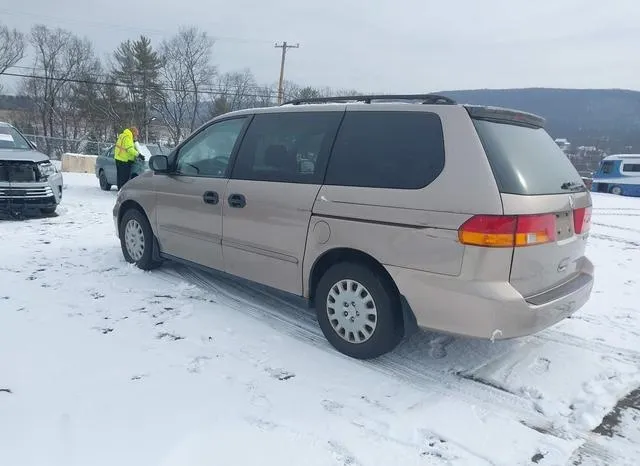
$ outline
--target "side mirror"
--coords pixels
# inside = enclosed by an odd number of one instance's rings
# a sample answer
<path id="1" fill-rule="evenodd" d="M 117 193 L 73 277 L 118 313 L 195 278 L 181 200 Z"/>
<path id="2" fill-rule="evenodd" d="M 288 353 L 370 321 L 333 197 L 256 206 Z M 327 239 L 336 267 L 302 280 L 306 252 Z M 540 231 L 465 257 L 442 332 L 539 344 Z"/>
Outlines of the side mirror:
<path id="1" fill-rule="evenodd" d="M 169 164 L 168 157 L 163 155 L 157 155 L 150 157 L 148 164 L 149 164 L 149 168 L 153 171 L 157 173 L 167 173 L 169 168 Z"/>

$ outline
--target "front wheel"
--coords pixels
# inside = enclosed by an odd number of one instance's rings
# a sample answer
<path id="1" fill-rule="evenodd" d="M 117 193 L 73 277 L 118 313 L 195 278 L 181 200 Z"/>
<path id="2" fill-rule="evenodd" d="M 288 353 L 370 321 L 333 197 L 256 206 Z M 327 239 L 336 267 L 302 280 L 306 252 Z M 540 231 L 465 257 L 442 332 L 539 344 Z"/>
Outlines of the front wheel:
<path id="1" fill-rule="evenodd" d="M 99 180 L 100 188 L 105 191 L 110 191 L 112 186 L 108 182 L 105 172 L 102 169 L 99 173 Z"/>
<path id="2" fill-rule="evenodd" d="M 351 357 L 359 359 L 371 359 L 382 355 L 394 349 L 402 338 L 402 316 L 399 296 L 387 278 L 367 267 L 356 263 L 340 263 L 331 267 L 320 280 L 316 290 L 315 299 L 318 322 L 327 340 L 339 351 Z"/>
<path id="3" fill-rule="evenodd" d="M 150 270 L 157 267 L 161 264 L 153 259 L 153 241 L 154 237 L 149 223 L 145 215 L 136 209 L 128 209 L 123 216 L 120 225 L 120 232 L 121 248 L 126 261 L 135 265 L 142 270 Z"/>
<path id="4" fill-rule="evenodd" d="M 610 193 L 616 195 L 621 195 L 622 193 L 622 188 L 618 186 L 615 186 L 611 188 Z"/>

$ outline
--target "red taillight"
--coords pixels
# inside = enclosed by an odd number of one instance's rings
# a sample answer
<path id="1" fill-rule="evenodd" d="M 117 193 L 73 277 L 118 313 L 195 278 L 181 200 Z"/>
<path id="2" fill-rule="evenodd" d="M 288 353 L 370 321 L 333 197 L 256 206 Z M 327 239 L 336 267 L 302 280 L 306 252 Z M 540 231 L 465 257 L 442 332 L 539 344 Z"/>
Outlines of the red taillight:
<path id="1" fill-rule="evenodd" d="M 543 215 L 527 215 L 518 217 L 518 224 L 515 241 L 516 246 L 525 246 L 548 243 L 556 241 L 556 216 L 553 214 L 545 214 Z"/>
<path id="2" fill-rule="evenodd" d="M 517 223 L 517 217 L 513 216 L 502 216 L 478 215 L 471 218 L 461 226 L 458 233 L 459 241 L 463 244 L 490 247 L 513 247 L 515 234 Z"/>
<path id="3" fill-rule="evenodd" d="M 586 233 L 590 230 L 591 222 L 591 216 L 592 208 L 590 207 L 575 209 L 573 213 L 574 225 L 574 230 L 576 234 L 582 234 Z"/>
<path id="4" fill-rule="evenodd" d="M 519 247 L 543 244 L 555 241 L 556 237 L 556 218 L 554 214 L 545 214 L 543 215 L 503 216 L 481 215 L 472 217 L 460 227 L 458 234 L 461 244 L 488 247 Z"/>

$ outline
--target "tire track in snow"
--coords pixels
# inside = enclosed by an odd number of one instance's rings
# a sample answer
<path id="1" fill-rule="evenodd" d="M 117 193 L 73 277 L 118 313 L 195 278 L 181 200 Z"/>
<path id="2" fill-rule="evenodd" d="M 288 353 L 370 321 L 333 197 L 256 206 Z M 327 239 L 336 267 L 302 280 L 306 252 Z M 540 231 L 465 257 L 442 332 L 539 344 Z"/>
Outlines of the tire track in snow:
<path id="1" fill-rule="evenodd" d="M 605 355 L 640 367 L 640 351 L 628 349 L 624 349 L 612 346 L 605 343 L 583 339 L 567 333 L 554 330 L 547 330 L 531 336 L 530 338 L 552 342 L 558 344 L 570 346 L 591 351 L 597 354 Z"/>
<path id="2" fill-rule="evenodd" d="M 614 225 L 596 222 L 592 222 L 592 225 L 601 226 L 599 227 L 609 228 L 617 230 L 626 231 L 637 233 L 640 233 L 640 229 L 633 228 Z"/>
<path id="3" fill-rule="evenodd" d="M 213 301 L 244 313 L 266 323 L 274 328 L 335 356 L 347 359 L 352 363 L 378 372 L 395 380 L 401 380 L 419 390 L 428 393 L 435 393 L 460 399 L 474 405 L 479 405 L 505 419 L 516 421 L 539 432 L 562 438 L 569 436 L 580 437 L 581 433 L 572 428 L 569 432 L 562 428 L 556 428 L 551 421 L 537 411 L 532 400 L 469 377 L 468 372 L 462 375 L 451 372 L 434 369 L 428 357 L 421 359 L 407 356 L 401 346 L 395 351 L 376 360 L 366 362 L 355 360 L 341 354 L 331 347 L 322 334 L 311 310 L 297 306 L 289 301 L 265 290 L 261 286 L 211 274 L 176 264 L 171 264 L 172 269 L 160 270 L 174 278 L 186 281 L 214 294 L 217 299 Z"/>
<path id="4" fill-rule="evenodd" d="M 602 315 L 591 313 L 582 313 L 571 317 L 572 320 L 581 321 L 593 325 L 600 326 L 605 325 L 609 328 L 628 334 L 636 336 L 640 336 L 640 329 L 636 330 L 634 326 L 629 324 L 630 316 Z M 614 306 L 613 311 L 626 311 L 629 313 L 639 312 L 635 309 L 615 307 Z M 632 354 L 639 353 L 624 347 L 623 351 L 631 351 Z M 596 344 L 603 341 L 604 340 L 597 340 Z M 619 348 L 614 349 L 619 350 Z"/>
<path id="5" fill-rule="evenodd" d="M 626 462 L 625 458 L 614 451 L 605 444 L 601 444 L 598 438 L 598 434 L 590 433 L 586 436 L 585 443 L 575 451 L 569 460 L 569 464 L 573 466 L 580 466 L 584 464 L 586 466 L 636 466 L 637 462 Z"/>
<path id="6" fill-rule="evenodd" d="M 614 212 L 610 212 L 612 213 L 606 212 L 598 212 L 598 217 L 605 216 L 615 216 L 636 217 L 640 217 L 640 212 L 638 213 L 634 213 Z M 634 210 L 636 209 L 631 209 Z"/>
<path id="7" fill-rule="evenodd" d="M 628 246 L 628 249 L 640 249 L 640 242 L 632 241 L 609 235 L 602 234 L 596 233 L 590 233 L 590 237 L 601 240 L 608 241 L 621 244 Z"/>
<path id="8" fill-rule="evenodd" d="M 419 390 L 428 393 L 436 393 L 461 399 L 473 404 L 478 404 L 504 418 L 514 420 L 514 416 L 524 425 L 541 433 L 563 438 L 580 438 L 589 444 L 591 433 L 577 430 L 572 426 L 568 429 L 555 427 L 552 422 L 538 412 L 530 399 L 497 386 L 492 386 L 472 376 L 486 363 L 458 372 L 453 372 L 453 367 L 449 366 L 444 370 L 434 367 L 433 360 L 426 355 L 432 345 L 432 339 L 423 343 L 418 341 L 418 351 L 407 349 L 406 341 L 395 351 L 376 360 L 365 362 L 349 359 L 353 363 L 376 371 L 394 379 L 399 379 Z M 262 286 L 236 279 L 205 272 L 176 264 L 162 270 L 175 279 L 184 280 L 214 294 L 216 303 L 230 307 L 265 322 L 273 328 L 312 345 L 337 357 L 348 358 L 332 348 L 322 334 L 318 326 L 313 310 L 300 306 Z M 527 338 L 584 349 L 637 365 L 640 364 L 640 352 L 618 348 L 602 343 L 579 338 L 570 334 L 550 329 Z M 591 451 L 593 455 L 601 458 L 607 455 L 601 448 L 587 446 L 582 452 Z M 501 354 L 486 360 L 500 359 Z M 424 358 L 418 357 L 419 353 L 426 354 Z"/>

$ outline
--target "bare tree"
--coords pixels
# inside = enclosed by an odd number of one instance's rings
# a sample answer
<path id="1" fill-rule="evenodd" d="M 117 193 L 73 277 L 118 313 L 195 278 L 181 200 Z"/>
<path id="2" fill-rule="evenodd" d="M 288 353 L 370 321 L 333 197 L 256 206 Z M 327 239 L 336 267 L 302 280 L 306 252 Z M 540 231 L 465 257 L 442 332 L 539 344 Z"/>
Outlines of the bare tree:
<path id="1" fill-rule="evenodd" d="M 270 88 L 258 85 L 254 76 L 248 68 L 240 72 L 231 72 L 221 75 L 217 81 L 217 93 L 213 95 L 211 116 L 215 116 L 232 111 L 259 106 L 267 106 L 272 105 L 273 99 L 275 92 Z"/>
<path id="2" fill-rule="evenodd" d="M 299 98 L 302 88 L 301 86 L 293 82 L 288 80 L 284 80 L 283 85 L 283 102 L 285 102 L 292 99 Z"/>
<path id="3" fill-rule="evenodd" d="M 164 91 L 161 97 L 161 114 L 175 144 L 182 139 L 184 132 L 191 133 L 202 121 L 202 96 L 212 84 L 216 71 L 215 67 L 211 63 L 211 57 L 214 41 L 204 32 L 199 32 L 195 27 L 181 29 L 176 36 L 161 44 L 160 53 L 163 65 L 160 71 L 160 75 L 164 86 Z"/>
<path id="4" fill-rule="evenodd" d="M 302 99 L 324 98 L 328 97 L 347 96 L 359 95 L 360 93 L 354 90 L 337 90 L 327 87 L 318 88 L 310 86 L 305 86 L 303 87 L 285 80 L 284 89 L 285 100 Z"/>
<path id="5" fill-rule="evenodd" d="M 216 71 L 215 67 L 211 63 L 211 57 L 214 41 L 207 36 L 206 32 L 200 32 L 195 28 L 188 28 L 180 31 L 177 37 L 176 45 L 182 50 L 191 87 L 193 91 L 193 105 L 190 126 L 190 131 L 193 131 L 198 123 L 199 105 L 201 101 L 201 91 L 203 87 L 210 86 L 214 78 Z"/>
<path id="6" fill-rule="evenodd" d="M 109 122 L 102 117 L 100 106 L 100 84 L 96 82 L 96 77 L 102 76 L 102 68 L 100 63 L 96 58 L 91 59 L 92 52 L 88 54 L 86 63 L 78 69 L 75 80 L 61 89 L 58 112 L 62 118 L 60 128 L 61 133 L 64 138 L 82 139 L 86 137 L 91 138 L 96 138 L 98 133 L 102 133 L 105 125 Z"/>
<path id="7" fill-rule="evenodd" d="M 9 68 L 17 64 L 24 56 L 26 46 L 25 35 L 15 29 L 11 30 L 6 26 L 0 24 L 0 76 Z M 0 84 L 0 94 L 2 91 L 2 87 Z"/>
<path id="8" fill-rule="evenodd" d="M 269 107 L 274 105 L 275 100 L 277 96 L 277 90 L 274 89 L 268 86 L 259 86 L 255 91 L 256 95 L 254 97 L 254 106 L 259 107 Z"/>
<path id="9" fill-rule="evenodd" d="M 163 94 L 160 100 L 161 104 L 160 113 L 169 133 L 174 145 L 176 145 L 182 140 L 183 134 L 186 130 L 187 122 L 192 96 L 188 83 L 188 74 L 180 55 L 180 51 L 163 44 L 162 50 L 163 66 L 160 73 L 163 84 L 167 89 Z"/>
<path id="10" fill-rule="evenodd" d="M 101 118 L 105 123 L 103 139 L 115 138 L 123 128 L 130 124 L 128 105 L 125 97 L 123 93 L 113 77 L 108 77 L 106 82 L 98 86 L 96 90 L 97 97 L 94 102 L 94 110 L 97 118 Z"/>
<path id="11" fill-rule="evenodd" d="M 66 138 L 79 133 L 78 120 L 75 107 L 69 102 L 72 98 L 76 81 L 89 78 L 96 69 L 97 63 L 91 43 L 86 39 L 80 39 L 68 31 L 61 29 L 50 29 L 43 25 L 37 25 L 31 31 L 30 40 L 35 52 L 35 58 L 33 66 L 35 77 L 26 78 L 23 84 L 23 91 L 33 101 L 36 108 L 39 126 L 41 126 L 44 136 L 48 136 L 46 145 L 48 153 L 53 154 L 51 137 Z M 63 151 L 71 149 L 63 145 L 59 149 Z"/>

